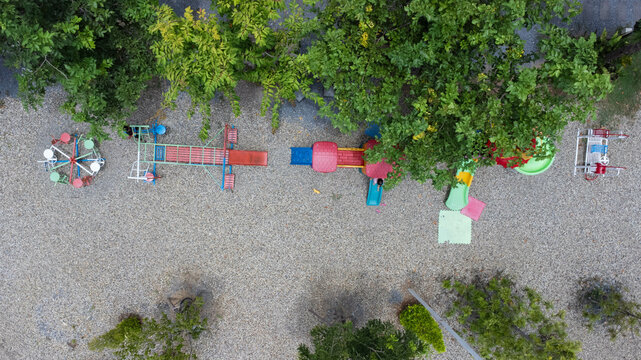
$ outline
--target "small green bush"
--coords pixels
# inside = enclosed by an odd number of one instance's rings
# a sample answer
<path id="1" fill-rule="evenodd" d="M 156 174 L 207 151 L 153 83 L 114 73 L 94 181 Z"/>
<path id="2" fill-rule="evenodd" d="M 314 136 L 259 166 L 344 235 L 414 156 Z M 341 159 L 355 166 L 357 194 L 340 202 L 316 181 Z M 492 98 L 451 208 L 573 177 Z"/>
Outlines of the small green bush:
<path id="1" fill-rule="evenodd" d="M 641 327 L 641 304 L 630 301 L 624 300 L 623 295 L 625 289 L 620 283 L 601 279 L 596 277 L 581 281 L 581 288 L 578 294 L 578 302 L 582 309 L 582 313 L 585 321 L 584 324 L 591 330 L 597 325 L 603 325 L 610 334 L 611 341 L 614 341 L 618 335 L 627 332 L 638 335 Z"/>
<path id="2" fill-rule="evenodd" d="M 142 321 L 137 315 L 131 315 L 123 320 L 113 329 L 89 342 L 89 349 L 93 351 L 98 351 L 106 349 L 117 349 L 126 340 L 140 335 L 142 328 Z"/>
<path id="3" fill-rule="evenodd" d="M 443 339 L 443 334 L 437 322 L 432 317 L 427 309 L 420 305 L 411 305 L 407 307 L 400 313 L 399 318 L 401 325 L 407 330 L 414 332 L 418 337 L 422 341 L 433 346 L 436 351 L 440 353 L 445 352 L 446 348 Z"/>
<path id="4" fill-rule="evenodd" d="M 368 321 L 364 327 L 357 328 L 349 321 L 332 325 L 319 325 L 313 328 L 310 333 L 313 346 L 311 350 L 307 345 L 301 344 L 298 349 L 298 360 L 366 360 L 375 359 L 398 360 L 413 360 L 417 358 L 424 358 L 428 353 L 428 347 L 411 331 L 396 329 L 391 322 L 373 319 Z"/>
<path id="5" fill-rule="evenodd" d="M 192 341 L 197 340 L 208 327 L 206 318 L 202 316 L 201 311 L 203 304 L 202 298 L 196 297 L 195 301 L 186 303 L 172 320 L 166 313 L 161 314 L 161 319 L 129 317 L 121 322 L 113 329 L 93 340 L 89 344 L 90 349 L 96 351 L 110 349 L 115 358 L 121 360 L 137 359 L 172 360 L 179 360 L 198 359 L 192 348 Z"/>

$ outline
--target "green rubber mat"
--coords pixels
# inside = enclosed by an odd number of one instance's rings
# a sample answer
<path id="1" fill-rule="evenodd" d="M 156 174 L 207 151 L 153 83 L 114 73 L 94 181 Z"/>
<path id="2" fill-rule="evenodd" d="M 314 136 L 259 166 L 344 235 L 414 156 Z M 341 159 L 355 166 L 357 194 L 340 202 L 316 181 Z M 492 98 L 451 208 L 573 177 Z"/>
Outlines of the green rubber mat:
<path id="1" fill-rule="evenodd" d="M 458 211 L 441 210 L 439 214 L 438 243 L 461 244 L 471 244 L 471 229 L 472 219 L 462 214 Z"/>

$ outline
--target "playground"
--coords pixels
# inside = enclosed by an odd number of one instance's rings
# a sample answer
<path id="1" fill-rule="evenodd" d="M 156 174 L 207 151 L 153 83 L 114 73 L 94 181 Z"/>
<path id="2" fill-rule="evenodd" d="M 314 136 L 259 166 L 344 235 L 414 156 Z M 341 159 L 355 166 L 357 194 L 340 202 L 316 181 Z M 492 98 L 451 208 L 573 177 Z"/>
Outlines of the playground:
<path id="1" fill-rule="evenodd" d="M 85 133 L 88 129 L 57 112 L 64 98 L 57 88 L 50 89 L 42 109 L 27 114 L 17 99 L 8 98 L 0 114 L 0 163 L 1 181 L 0 234 L 0 301 L 7 306 L 0 331 L 0 359 L 101 359 L 105 355 L 87 350 L 87 341 L 116 324 L 120 313 L 136 312 L 150 316 L 159 314 L 169 288 L 184 280 L 208 290 L 206 313 L 213 327 L 196 345 L 203 359 L 293 359 L 299 343 L 309 343 L 309 330 L 319 322 L 308 310 L 323 314 L 336 298 L 348 300 L 358 324 L 373 317 L 394 321 L 399 304 L 408 297 L 407 287 L 414 289 L 438 311 L 444 314 L 448 303 L 439 290 L 439 279 L 446 275 L 463 276 L 500 269 L 515 276 L 520 284 L 536 289 L 558 309 L 571 309 L 577 280 L 593 275 L 612 277 L 626 284 L 635 300 L 641 299 L 640 223 L 641 113 L 623 125 L 630 139 L 610 144 L 611 161 L 628 169 L 619 175 L 586 182 L 583 176 L 574 176 L 577 131 L 587 129 L 585 123 L 568 125 L 553 163 L 545 173 L 531 177 L 500 166 L 477 169 L 468 193 L 486 204 L 482 216 L 472 225 L 469 245 L 438 243 L 439 212 L 446 209 L 449 188 L 438 192 L 430 185 L 407 180 L 383 195 L 379 206 L 366 205 L 371 179 L 352 168 L 321 174 L 309 166 L 292 166 L 292 147 L 308 148 L 317 142 L 333 142 L 341 148 L 359 148 L 370 139 L 362 132 L 344 135 L 316 116 L 305 101 L 284 111 L 280 129 L 272 135 L 269 122 L 258 115 L 261 89 L 244 83 L 240 85 L 242 115 L 236 119 L 225 101 L 214 102 L 212 133 L 233 123 L 239 140 L 233 149 L 269 152 L 268 166 L 233 166 L 234 191 L 221 191 L 222 175 L 218 169 L 211 177 L 199 166 L 158 166 L 161 179 L 154 184 L 126 179 L 138 154 L 136 141 L 116 137 L 99 145 L 100 155 L 106 159 L 94 184 L 79 189 L 52 183 L 42 169 L 43 150 L 51 147 L 51 135 Z M 578 312 L 567 311 L 570 337 L 583 341 L 582 359 L 634 359 L 641 351 L 641 343 L 629 337 L 611 343 L 602 329 L 591 333 L 580 325 Z M 176 111 L 166 111 L 162 144 L 206 145 L 197 139 L 201 119 L 185 117 L 189 99 L 181 96 Z M 141 126 L 158 108 L 159 97 L 151 92 L 133 117 Z M 432 359 L 468 359 L 467 354 L 449 335 L 445 335 L 447 351 Z M 338 158 L 341 163 L 361 163 L 355 159 Z M 180 148 L 169 159 L 179 163 Z M 199 162 L 207 162 L 201 147 Z M 78 345 L 73 349 L 67 344 L 74 339 Z"/>

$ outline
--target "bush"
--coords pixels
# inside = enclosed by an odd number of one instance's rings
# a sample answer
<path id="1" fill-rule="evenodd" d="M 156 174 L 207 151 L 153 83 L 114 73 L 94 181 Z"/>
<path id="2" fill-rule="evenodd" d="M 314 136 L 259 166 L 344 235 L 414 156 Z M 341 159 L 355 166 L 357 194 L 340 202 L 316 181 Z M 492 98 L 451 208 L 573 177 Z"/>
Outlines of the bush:
<path id="1" fill-rule="evenodd" d="M 167 314 L 163 313 L 159 321 L 149 318 L 127 317 L 113 329 L 93 340 L 89 344 L 90 349 L 96 351 L 107 349 L 112 349 L 117 359 L 144 359 L 167 360 L 184 360 L 197 358 L 191 348 L 191 341 L 198 339 L 202 332 L 207 330 L 207 318 L 203 318 L 200 313 L 203 303 L 202 298 L 198 297 L 191 303 L 187 304 L 183 309 L 175 315 L 175 319 L 171 320 Z"/>
<path id="2" fill-rule="evenodd" d="M 629 117 L 633 117 L 641 106 L 641 81 L 638 80 L 641 78 L 641 52 L 630 56 L 629 62 L 620 71 L 617 78 L 613 82 L 614 89 L 604 100 L 599 103 L 598 122 L 600 126 L 618 126 L 618 116 Z"/>
<path id="3" fill-rule="evenodd" d="M 489 278 L 478 276 L 469 282 L 455 281 L 444 281 L 443 286 L 454 294 L 455 299 L 446 316 L 455 316 L 468 334 L 470 342 L 476 346 L 481 356 L 487 358 L 511 360 L 516 359 L 577 359 L 577 353 L 581 351 L 581 342 L 567 340 L 566 326 L 563 311 L 554 313 L 552 304 L 543 300 L 537 292 L 528 288 L 521 289 L 516 287 L 513 281 L 508 277 L 499 274 Z"/>
<path id="4" fill-rule="evenodd" d="M 142 319 L 136 315 L 130 315 L 123 320 L 113 329 L 89 342 L 89 349 L 93 351 L 98 351 L 106 349 L 117 349 L 124 341 L 138 337 L 139 337 L 142 330 Z"/>
<path id="5" fill-rule="evenodd" d="M 314 347 L 313 353 L 306 345 L 300 345 L 298 351 L 300 360 L 367 360 L 372 359 L 409 360 L 427 354 L 428 349 L 422 341 L 418 339 L 417 335 L 410 331 L 404 331 L 395 329 L 392 323 L 376 319 L 368 321 L 364 327 L 355 329 L 351 322 L 339 323 L 331 326 L 321 325 L 314 327 L 311 331 L 312 340 Z"/>
<path id="6" fill-rule="evenodd" d="M 624 300 L 624 292 L 626 291 L 620 283 L 601 279 L 596 277 L 581 281 L 581 288 L 577 295 L 579 305 L 582 309 L 582 313 L 587 327 L 592 330 L 595 325 L 601 325 L 605 327 L 610 334 L 611 340 L 614 341 L 618 335 L 627 332 L 639 335 L 641 315 L 641 305 L 631 301 Z"/>
<path id="7" fill-rule="evenodd" d="M 432 317 L 427 309 L 421 305 L 410 305 L 401 312 L 399 316 L 399 321 L 404 328 L 415 333 L 421 341 L 434 347 L 435 350 L 440 353 L 445 352 L 446 348 L 443 339 L 443 334 L 437 322 Z"/>

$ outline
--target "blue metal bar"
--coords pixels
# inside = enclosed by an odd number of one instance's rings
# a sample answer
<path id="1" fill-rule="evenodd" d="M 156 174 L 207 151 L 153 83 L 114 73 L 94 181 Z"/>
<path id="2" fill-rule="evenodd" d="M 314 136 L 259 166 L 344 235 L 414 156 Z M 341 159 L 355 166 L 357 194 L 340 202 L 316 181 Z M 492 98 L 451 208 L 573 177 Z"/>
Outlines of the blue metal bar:
<path id="1" fill-rule="evenodd" d="M 224 190 L 225 173 L 226 161 L 226 156 L 225 156 L 227 151 L 225 142 L 226 143 L 227 137 L 226 139 L 227 134 L 226 129 L 227 125 L 225 125 L 224 130 L 225 128 L 225 132 L 223 138 L 224 139 L 223 146 L 223 158 L 222 171 L 222 175 L 221 190 L 225 191 Z"/>
<path id="2" fill-rule="evenodd" d="M 74 134 L 75 142 L 76 156 L 77 158 L 79 154 L 78 141 L 78 135 L 76 134 Z M 79 179 L 80 177 L 80 167 L 77 167 L 77 175 Z"/>
<path id="3" fill-rule="evenodd" d="M 154 178 L 152 182 L 154 186 L 156 183 L 156 162 L 154 162 L 153 169 L 153 174 Z M 155 151 L 155 150 L 157 142 L 157 135 L 155 131 L 153 131 L 154 137 L 154 153 Z M 157 126 L 157 118 L 158 120 L 157 116 L 154 120 L 154 126 Z M 155 153 L 154 156 L 155 158 Z"/>

